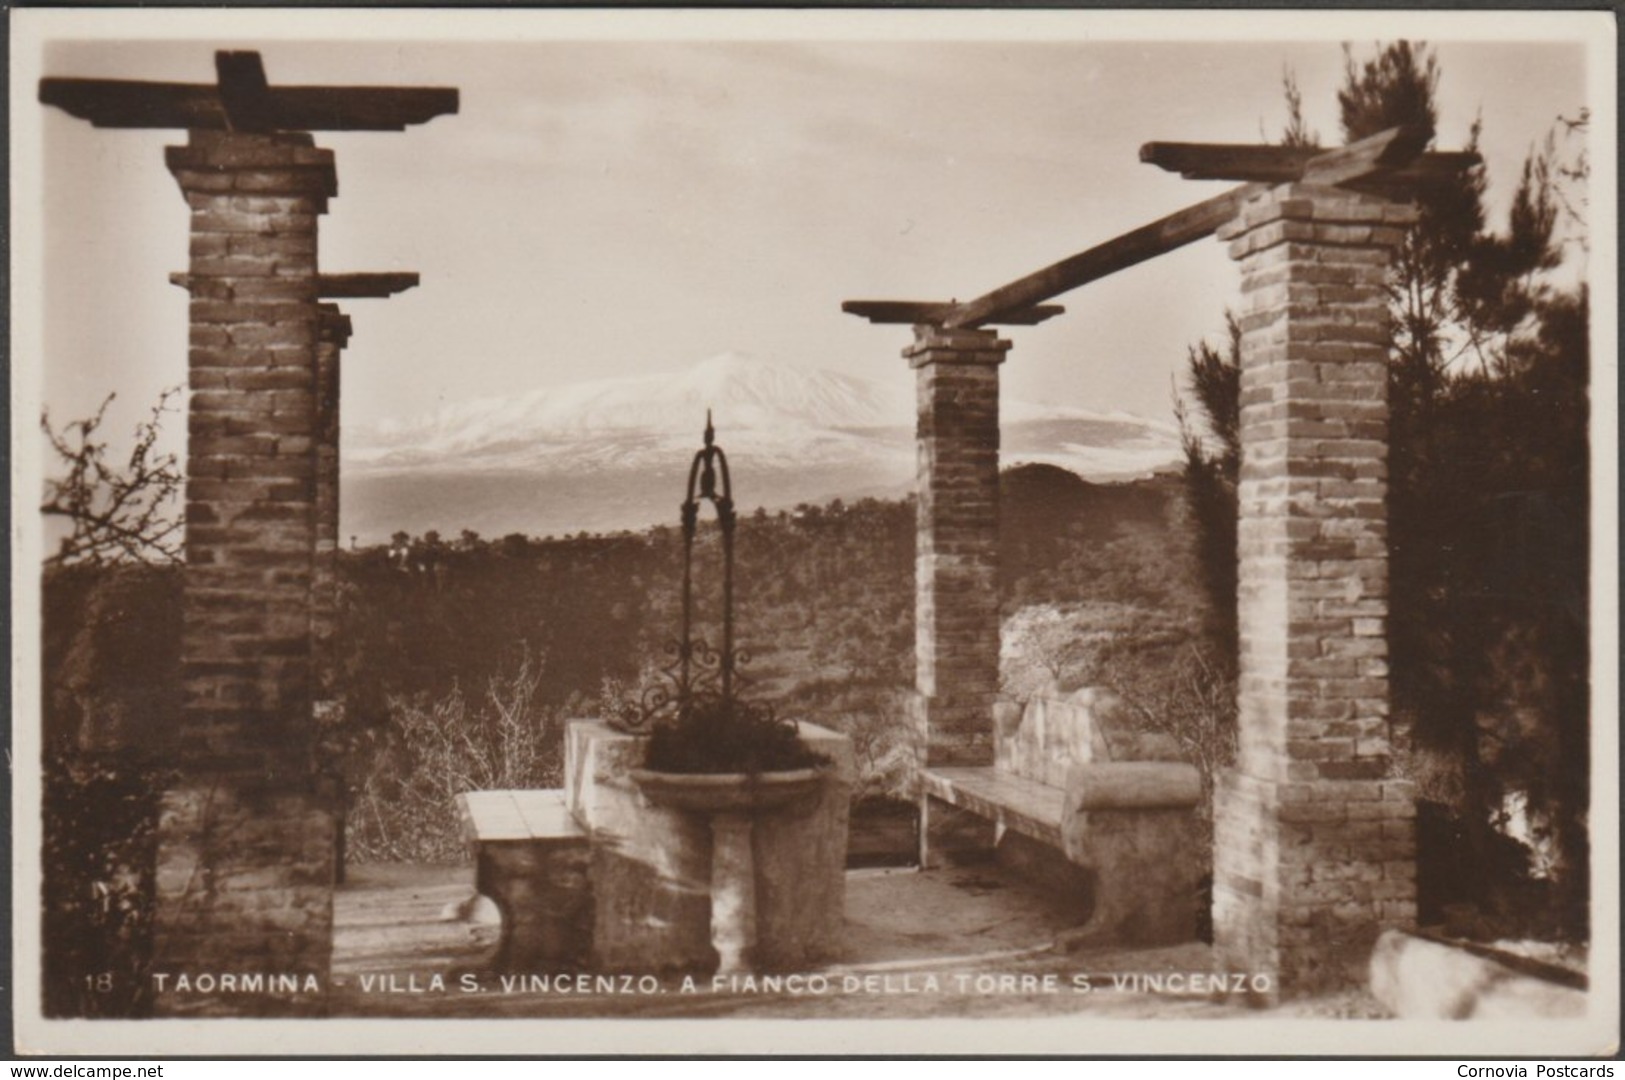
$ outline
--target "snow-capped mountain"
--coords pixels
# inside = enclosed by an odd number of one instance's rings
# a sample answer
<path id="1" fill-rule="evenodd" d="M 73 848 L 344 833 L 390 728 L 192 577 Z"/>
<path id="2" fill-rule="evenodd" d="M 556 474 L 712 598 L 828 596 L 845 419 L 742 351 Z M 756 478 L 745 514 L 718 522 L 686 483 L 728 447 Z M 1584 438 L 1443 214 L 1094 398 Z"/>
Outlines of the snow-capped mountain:
<path id="1" fill-rule="evenodd" d="M 641 527 L 674 517 L 691 454 L 698 448 L 708 408 L 733 467 L 736 500 L 743 509 L 907 492 L 914 472 L 914 396 L 910 380 L 876 382 L 827 371 L 805 371 L 728 353 L 673 372 L 587 381 L 510 396 L 452 403 L 424 416 L 345 431 L 344 531 L 371 541 L 398 529 L 538 534 Z M 1178 435 L 1171 426 L 1133 416 L 1004 401 L 1001 407 L 1004 464 L 1042 460 L 1099 480 L 1145 475 L 1177 457 Z"/>
<path id="2" fill-rule="evenodd" d="M 431 414 L 406 421 L 379 425 L 362 438 L 376 448 L 419 447 L 436 454 L 465 452 L 516 437 L 559 439 L 613 432 L 686 432 L 702 422 L 708 407 L 732 430 L 777 428 L 788 422 L 799 428 L 882 427 L 908 422 L 912 414 L 906 388 L 867 382 L 827 371 L 808 372 L 758 361 L 734 352 L 708 358 L 684 370 L 631 377 L 601 379 L 539 389 L 514 397 L 476 399 L 446 406 Z"/>

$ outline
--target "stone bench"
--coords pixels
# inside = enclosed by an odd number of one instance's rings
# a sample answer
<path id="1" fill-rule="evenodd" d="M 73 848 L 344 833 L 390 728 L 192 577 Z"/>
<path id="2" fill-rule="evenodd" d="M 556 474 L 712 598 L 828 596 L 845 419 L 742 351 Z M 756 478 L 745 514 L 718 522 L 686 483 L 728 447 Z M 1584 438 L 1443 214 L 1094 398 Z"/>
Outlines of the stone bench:
<path id="1" fill-rule="evenodd" d="M 1011 831 L 1061 853 L 1088 877 L 1094 901 L 1088 923 L 1065 936 L 1067 945 L 1098 943 L 1153 945 L 1191 940 L 1195 932 L 1195 888 L 1201 874 L 1198 805 L 1203 794 L 1197 768 L 1178 759 L 1177 747 L 1170 738 L 1127 730 L 1109 714 L 1108 703 L 1086 691 L 1069 699 L 1038 698 L 1023 708 L 1005 703 L 997 713 L 996 765 L 988 767 L 925 768 L 917 773 L 922 795 L 994 823 L 997 837 Z"/>
<path id="2" fill-rule="evenodd" d="M 1146 762 L 1077 763 L 1070 767 L 1064 797 L 1061 847 L 1069 861 L 1091 872 L 1095 880 L 1094 909 L 1087 925 L 1065 936 L 1069 946 L 1102 943 L 1157 945 L 1188 941 L 1195 937 L 1196 887 L 1202 873 L 1198 807 L 1202 796 L 1200 772 L 1187 762 Z"/>
<path id="3" fill-rule="evenodd" d="M 518 971 L 546 970 L 587 961 L 592 951 L 594 918 L 590 838 L 570 814 L 563 790 L 499 790 L 462 793 L 456 800 L 464 834 L 475 856 L 475 889 L 495 902 L 502 915 L 501 942 L 494 963 L 499 970 Z"/>
<path id="4" fill-rule="evenodd" d="M 919 781 L 924 794 L 993 822 L 1002 829 L 1009 829 L 1058 849 L 1063 847 L 1062 825 L 1064 816 L 1065 792 L 1063 788 L 1023 777 L 994 766 L 925 769 L 919 773 Z"/>

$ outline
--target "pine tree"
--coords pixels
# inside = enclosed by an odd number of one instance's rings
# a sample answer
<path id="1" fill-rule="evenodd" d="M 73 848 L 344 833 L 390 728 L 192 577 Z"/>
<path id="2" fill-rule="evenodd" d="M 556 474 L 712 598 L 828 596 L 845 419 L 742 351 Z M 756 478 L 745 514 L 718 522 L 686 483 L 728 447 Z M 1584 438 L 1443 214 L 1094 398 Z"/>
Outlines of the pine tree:
<path id="1" fill-rule="evenodd" d="M 1226 311 L 1227 344 L 1223 353 L 1205 341 L 1189 348 L 1187 360 L 1188 382 L 1219 448 L 1212 454 L 1195 430 L 1183 406 L 1177 408 L 1185 460 L 1183 475 L 1193 524 L 1201 539 L 1197 546 L 1201 582 L 1208 599 L 1208 628 L 1216 656 L 1233 672 L 1238 651 L 1237 596 L 1237 489 L 1241 460 L 1239 420 L 1241 327 L 1234 314 Z"/>
<path id="2" fill-rule="evenodd" d="M 1504 233 L 1486 229 L 1487 176 L 1482 166 L 1414 193 L 1420 219 L 1396 254 L 1390 282 L 1390 659 L 1398 745 L 1408 744 L 1424 797 L 1449 805 L 1454 840 L 1468 851 L 1469 879 L 1526 882 L 1544 874 L 1552 883 L 1560 933 L 1584 932 L 1588 707 L 1586 683 L 1586 296 L 1553 291 L 1545 275 L 1562 261 L 1555 233 L 1561 207 L 1577 204 L 1557 186 L 1560 179 L 1584 183 L 1584 159 L 1565 166 L 1551 141 L 1522 168 Z M 1200 343 L 1188 352 L 1188 384 L 1218 445 L 1212 452 L 1186 425 L 1186 487 L 1198 530 L 1216 644 L 1235 650 L 1236 477 L 1239 473 L 1239 332 L 1230 317 L 1227 350 Z M 1340 101 L 1342 135 L 1350 142 L 1401 124 L 1436 130 L 1440 67 L 1426 45 L 1397 41 L 1362 63 L 1347 49 Z M 1500 830 L 1511 797 L 1522 809 L 1555 865 L 1540 868 Z M 1288 121 L 1283 143 L 1312 146 L 1291 74 L 1284 79 Z M 1439 904 L 1456 897 L 1447 882 L 1434 889 Z M 1475 120 L 1467 148 L 1476 148 L 1481 124 Z M 1528 921 L 1525 908 L 1495 913 Z"/>

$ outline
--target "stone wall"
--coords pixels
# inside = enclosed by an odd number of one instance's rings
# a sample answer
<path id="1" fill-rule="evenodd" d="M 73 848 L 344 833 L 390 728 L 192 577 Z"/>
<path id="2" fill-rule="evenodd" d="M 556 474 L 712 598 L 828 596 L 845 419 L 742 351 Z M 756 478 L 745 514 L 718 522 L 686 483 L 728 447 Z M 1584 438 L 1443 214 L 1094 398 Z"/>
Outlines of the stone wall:
<path id="1" fill-rule="evenodd" d="M 1231 971 L 1270 972 L 1287 995 L 1357 983 L 1379 929 L 1415 921 L 1412 785 L 1394 774 L 1388 729 L 1386 467 L 1386 271 L 1413 213 L 1409 208 L 1335 189 L 1286 184 L 1249 203 L 1238 220 L 1220 232 L 1243 274 L 1239 560 L 1241 665 L 1239 753 L 1216 793 L 1214 919 L 1219 958 Z"/>
<path id="2" fill-rule="evenodd" d="M 1184 761 L 1178 744 L 1170 735 L 1142 730 L 1114 694 L 1101 688 L 1083 688 L 1064 696 L 1037 694 L 1023 704 L 1002 700 L 995 710 L 998 743 L 995 764 L 1000 771 L 1057 787 L 1065 787 L 1073 765 L 1133 761 Z"/>
<path id="3" fill-rule="evenodd" d="M 176 758 L 184 778 L 167 794 L 160 824 L 157 973 L 260 973 L 326 979 L 329 964 L 335 809 L 313 763 L 312 600 L 317 517 L 316 446 L 320 430 L 317 388 L 317 222 L 336 186 L 331 152 L 314 147 L 311 136 L 193 132 L 186 146 L 168 148 L 167 160 L 191 208 L 189 406 L 182 669 L 185 695 Z M 320 998 L 274 994 L 263 996 L 160 996 L 159 1012 L 308 1012 L 321 1008 Z"/>

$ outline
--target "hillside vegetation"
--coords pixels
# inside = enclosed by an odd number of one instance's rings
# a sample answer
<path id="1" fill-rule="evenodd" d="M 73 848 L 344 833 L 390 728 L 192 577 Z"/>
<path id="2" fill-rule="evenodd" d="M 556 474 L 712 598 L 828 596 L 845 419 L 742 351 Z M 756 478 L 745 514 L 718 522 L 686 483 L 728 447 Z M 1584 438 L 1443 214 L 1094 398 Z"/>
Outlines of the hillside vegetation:
<path id="1" fill-rule="evenodd" d="M 450 801 L 454 785 L 557 784 L 564 720 L 636 705 L 678 632 L 682 537 L 674 524 L 636 533 L 557 538 L 397 535 L 392 545 L 341 553 L 340 665 L 347 715 L 333 746 L 352 794 L 351 858 L 461 858 Z M 898 791 L 906 742 L 902 701 L 913 684 L 914 514 L 911 502 L 867 499 L 743 516 L 736 537 L 736 640 L 747 654 L 745 693 L 786 715 L 852 734 L 861 762 L 860 798 Z M 1031 689 L 1033 664 L 1071 686 L 1107 678 L 1103 657 L 1186 648 L 1201 621 L 1176 476 L 1120 485 L 1094 485 L 1053 466 L 1022 466 L 1003 476 L 1003 605 L 1023 655 L 1012 656 L 1012 690 Z M 175 569 L 56 569 L 47 578 L 48 729 L 56 745 L 137 747 L 155 740 L 174 714 L 178 634 L 145 631 L 178 620 L 179 578 Z M 715 641 L 720 601 L 720 543 L 714 525 L 703 521 L 694 563 L 699 631 Z M 1026 633 L 1036 610 L 1044 627 L 1087 628 L 1085 647 L 1046 651 L 1045 633 Z"/>

